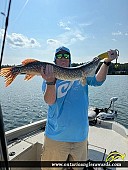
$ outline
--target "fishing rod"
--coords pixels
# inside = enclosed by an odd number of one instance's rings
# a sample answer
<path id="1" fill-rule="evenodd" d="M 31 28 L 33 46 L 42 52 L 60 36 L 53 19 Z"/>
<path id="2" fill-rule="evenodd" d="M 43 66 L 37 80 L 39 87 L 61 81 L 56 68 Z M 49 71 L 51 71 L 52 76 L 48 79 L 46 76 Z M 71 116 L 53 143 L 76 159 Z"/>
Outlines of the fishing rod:
<path id="1" fill-rule="evenodd" d="M 6 18 L 5 24 L 5 28 L 3 40 L 1 52 L 0 64 L 0 68 L 1 70 L 3 56 L 5 44 L 6 35 L 8 26 L 9 18 L 10 10 L 11 4 L 11 0 L 9 2 L 7 15 Z"/>
<path id="2" fill-rule="evenodd" d="M 0 159 L 1 159 L 0 161 L 3 161 L 4 163 L 4 167 L 1 167 L 0 165 L 0 169 L 3 170 L 9 170 L 8 154 L 7 150 L 7 146 L 5 134 L 4 124 L 2 111 L 1 104 L 0 105 L 0 144 L 1 150 L 0 154 L 1 153 L 0 157 L 1 155 Z M 8 26 L 9 18 L 11 4 L 11 0 L 9 0 L 8 10 L 5 23 L 5 28 L 3 40 L 1 52 L 0 65 L 0 70 L 2 66 L 2 64 L 3 56 L 5 44 L 6 35 Z"/>

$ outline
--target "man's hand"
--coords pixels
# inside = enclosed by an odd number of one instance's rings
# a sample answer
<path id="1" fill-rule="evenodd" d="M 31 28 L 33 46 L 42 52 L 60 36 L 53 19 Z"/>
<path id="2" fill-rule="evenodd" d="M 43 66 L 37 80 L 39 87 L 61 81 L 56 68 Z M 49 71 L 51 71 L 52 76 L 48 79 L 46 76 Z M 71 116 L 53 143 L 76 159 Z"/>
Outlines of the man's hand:
<path id="1" fill-rule="evenodd" d="M 113 60 L 117 59 L 119 54 L 118 55 L 118 50 L 109 50 L 108 53 L 109 58 L 106 58 L 105 61 L 107 62 L 111 62 Z"/>
<path id="2" fill-rule="evenodd" d="M 46 65 L 46 69 L 44 70 L 43 66 L 41 69 L 41 74 L 42 78 L 46 80 L 46 82 L 54 82 L 56 80 L 54 75 L 53 66 L 49 65 Z"/>

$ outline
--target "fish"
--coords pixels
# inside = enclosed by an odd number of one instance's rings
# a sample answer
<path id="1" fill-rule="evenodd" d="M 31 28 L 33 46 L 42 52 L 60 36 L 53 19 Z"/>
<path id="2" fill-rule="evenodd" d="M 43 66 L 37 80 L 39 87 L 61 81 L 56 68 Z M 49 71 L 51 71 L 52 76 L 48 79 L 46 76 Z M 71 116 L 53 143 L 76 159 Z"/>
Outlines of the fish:
<path id="1" fill-rule="evenodd" d="M 111 162 L 117 159 L 121 158 L 123 161 L 126 155 L 125 153 L 123 154 L 120 153 L 116 151 L 111 151 L 113 152 L 110 152 L 106 159 L 106 162 Z"/>
<path id="2" fill-rule="evenodd" d="M 45 72 L 46 65 L 52 65 L 53 67 L 53 71 L 56 79 L 72 81 L 76 80 L 80 80 L 81 84 L 84 86 L 86 83 L 86 77 L 90 77 L 94 76 L 96 70 L 100 62 L 100 60 L 98 57 L 94 57 L 92 61 L 85 63 L 82 65 L 75 67 L 62 67 L 52 63 L 44 62 L 34 59 L 26 59 L 21 63 L 23 64 L 11 67 L 3 68 L 0 71 L 0 76 L 5 77 L 5 85 L 6 87 L 10 85 L 16 77 L 17 75 L 22 74 L 26 74 L 24 80 L 29 80 L 35 76 L 36 75 L 40 75 L 41 77 L 41 70 L 42 66 Z"/>

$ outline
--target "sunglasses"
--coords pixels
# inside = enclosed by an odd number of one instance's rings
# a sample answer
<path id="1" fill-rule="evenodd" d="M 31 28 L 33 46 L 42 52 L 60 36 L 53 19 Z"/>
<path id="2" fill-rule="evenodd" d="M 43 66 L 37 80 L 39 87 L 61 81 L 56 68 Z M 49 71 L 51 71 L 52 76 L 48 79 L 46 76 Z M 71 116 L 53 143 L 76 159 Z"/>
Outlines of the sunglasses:
<path id="1" fill-rule="evenodd" d="M 56 54 L 56 59 L 62 59 L 62 57 L 65 59 L 70 59 L 70 54 L 64 53 L 66 54 Z"/>

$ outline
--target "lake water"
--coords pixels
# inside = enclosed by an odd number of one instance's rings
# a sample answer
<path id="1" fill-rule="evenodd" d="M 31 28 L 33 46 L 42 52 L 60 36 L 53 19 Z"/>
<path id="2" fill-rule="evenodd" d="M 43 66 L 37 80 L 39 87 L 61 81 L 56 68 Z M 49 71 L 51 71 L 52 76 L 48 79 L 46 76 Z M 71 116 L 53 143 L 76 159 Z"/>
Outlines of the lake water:
<path id="1" fill-rule="evenodd" d="M 17 76 L 17 77 L 14 81 L 9 87 L 5 88 L 4 80 L 1 76 L 0 79 L 0 102 L 2 107 L 4 120 L 5 127 L 5 131 L 10 130 L 14 128 L 46 118 L 48 105 L 44 102 L 43 97 L 43 95 L 41 90 L 42 80 L 41 78 L 37 76 L 33 78 L 34 79 L 28 81 L 24 81 L 24 75 L 20 75 L 22 76 Z M 89 100 L 90 106 L 98 107 L 102 108 L 103 107 L 108 107 L 110 103 L 110 98 L 113 97 L 118 97 L 118 99 L 115 103 L 115 107 L 118 113 L 116 120 L 118 122 L 125 126 L 127 129 L 128 127 L 128 76 L 110 76 L 108 75 L 106 80 L 102 86 L 98 87 L 89 87 Z"/>

